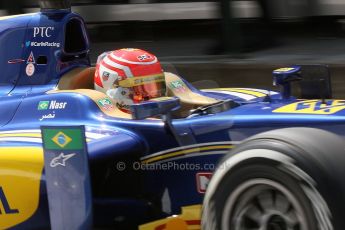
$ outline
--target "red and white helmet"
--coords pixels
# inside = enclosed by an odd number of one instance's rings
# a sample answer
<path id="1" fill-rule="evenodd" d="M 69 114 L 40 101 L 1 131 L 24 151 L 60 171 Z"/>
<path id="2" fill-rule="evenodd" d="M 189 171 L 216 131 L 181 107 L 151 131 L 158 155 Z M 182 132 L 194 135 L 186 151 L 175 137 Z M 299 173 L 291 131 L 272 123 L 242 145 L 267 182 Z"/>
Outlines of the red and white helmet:
<path id="1" fill-rule="evenodd" d="M 94 82 L 95 88 L 97 90 L 105 93 L 116 101 L 116 105 L 121 109 L 127 112 L 129 111 L 129 105 L 165 95 L 166 90 L 164 73 L 156 56 L 150 53 L 140 49 L 126 48 L 128 49 L 121 49 L 105 53 L 99 56 L 97 63 Z"/>

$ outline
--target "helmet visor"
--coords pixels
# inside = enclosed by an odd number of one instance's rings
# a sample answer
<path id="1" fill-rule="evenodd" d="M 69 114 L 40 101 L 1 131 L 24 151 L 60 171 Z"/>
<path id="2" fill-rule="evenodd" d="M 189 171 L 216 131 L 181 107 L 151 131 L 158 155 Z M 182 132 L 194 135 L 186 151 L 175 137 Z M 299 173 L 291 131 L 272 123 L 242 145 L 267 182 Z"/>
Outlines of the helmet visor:
<path id="1" fill-rule="evenodd" d="M 166 91 L 165 78 L 163 73 L 161 74 L 144 76 L 140 76 L 128 78 L 119 82 L 119 86 L 122 87 L 128 88 L 132 88 L 134 92 L 133 98 L 134 102 L 139 102 L 163 96 L 165 96 Z"/>

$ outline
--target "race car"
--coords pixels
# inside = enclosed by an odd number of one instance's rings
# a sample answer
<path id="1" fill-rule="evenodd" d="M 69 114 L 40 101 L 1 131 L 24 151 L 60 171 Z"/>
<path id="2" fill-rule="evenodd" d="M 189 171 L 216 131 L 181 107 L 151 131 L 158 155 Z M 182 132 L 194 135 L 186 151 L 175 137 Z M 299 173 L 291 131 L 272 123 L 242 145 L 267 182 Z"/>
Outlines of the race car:
<path id="1" fill-rule="evenodd" d="M 287 230 L 342 230 L 345 226 L 343 215 L 345 211 L 345 183 L 342 177 L 345 173 L 345 147 L 344 142 L 345 100 L 333 100 L 329 72 L 326 66 L 294 66 L 273 70 L 273 82 L 281 91 L 246 88 L 222 88 L 198 90 L 180 76 L 173 73 L 165 73 L 167 96 L 131 106 L 132 114 L 122 112 L 106 94 L 95 90 L 93 83 L 95 68 L 91 66 L 89 58 L 89 42 L 83 19 L 72 11 L 67 1 L 41 1 L 41 12 L 0 18 L 1 111 L 0 116 L 0 229 L 100 229 L 183 230 L 187 229 L 222 230 L 274 229 Z M 294 82 L 300 85 L 301 100 L 292 95 L 292 86 Z"/>

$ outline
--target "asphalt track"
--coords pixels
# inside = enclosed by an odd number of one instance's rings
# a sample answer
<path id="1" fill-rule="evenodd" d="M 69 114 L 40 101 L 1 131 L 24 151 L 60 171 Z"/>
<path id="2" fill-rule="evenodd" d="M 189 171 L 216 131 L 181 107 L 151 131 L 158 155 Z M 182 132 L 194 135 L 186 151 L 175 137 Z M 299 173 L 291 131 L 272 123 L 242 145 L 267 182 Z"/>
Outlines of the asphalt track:
<path id="1" fill-rule="evenodd" d="M 103 51 L 126 47 L 134 47 L 146 49 L 157 55 L 161 61 L 165 70 L 174 72 L 179 74 L 191 82 L 198 82 L 197 85 L 204 88 L 214 87 L 218 86 L 223 87 L 255 87 L 271 89 L 277 89 L 272 86 L 272 70 L 279 67 L 283 67 L 295 64 L 325 64 L 329 66 L 332 78 L 333 96 L 340 99 L 345 97 L 345 38 L 343 35 L 321 34 L 314 35 L 295 35 L 288 37 L 278 37 L 279 43 L 273 46 L 264 48 L 249 52 L 224 55 L 208 55 L 207 50 L 215 44 L 214 39 L 202 37 L 198 38 L 180 38 L 176 37 L 160 39 L 155 39 L 148 37 L 144 37 L 140 40 L 134 39 L 128 41 L 108 42 L 97 42 L 92 45 L 91 58 L 94 63 L 97 55 L 103 52 Z"/>

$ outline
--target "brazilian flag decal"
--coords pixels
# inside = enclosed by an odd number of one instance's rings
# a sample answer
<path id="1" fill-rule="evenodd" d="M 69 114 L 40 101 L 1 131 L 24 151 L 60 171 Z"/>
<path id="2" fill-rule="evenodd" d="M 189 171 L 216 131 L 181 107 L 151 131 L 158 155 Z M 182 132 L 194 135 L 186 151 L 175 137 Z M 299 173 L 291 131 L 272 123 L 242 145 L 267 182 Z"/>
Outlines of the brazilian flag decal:
<path id="1" fill-rule="evenodd" d="M 42 127 L 42 137 L 44 145 L 44 148 L 48 150 L 80 150 L 84 149 L 83 143 L 84 135 L 82 129 L 79 128 L 81 127 L 71 128 L 67 128 L 47 127 Z"/>

